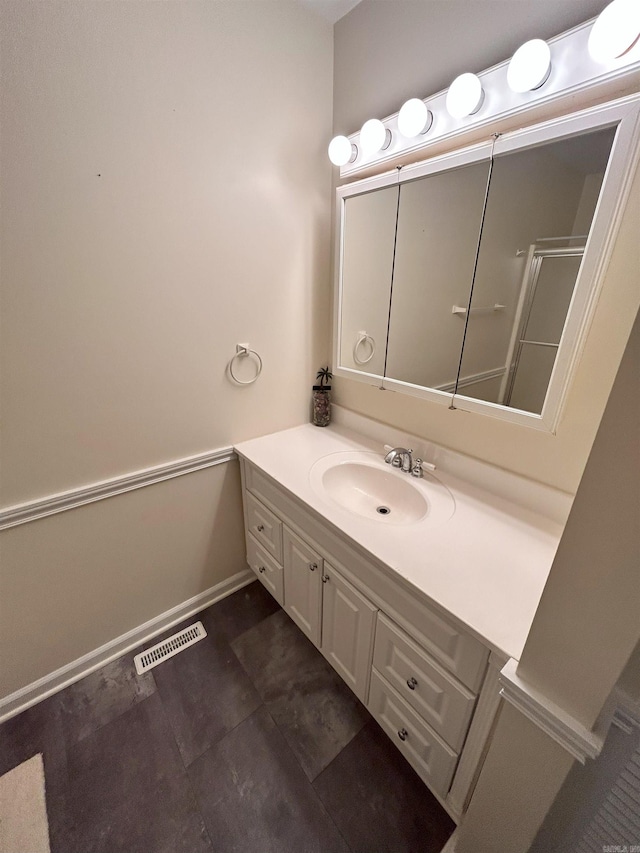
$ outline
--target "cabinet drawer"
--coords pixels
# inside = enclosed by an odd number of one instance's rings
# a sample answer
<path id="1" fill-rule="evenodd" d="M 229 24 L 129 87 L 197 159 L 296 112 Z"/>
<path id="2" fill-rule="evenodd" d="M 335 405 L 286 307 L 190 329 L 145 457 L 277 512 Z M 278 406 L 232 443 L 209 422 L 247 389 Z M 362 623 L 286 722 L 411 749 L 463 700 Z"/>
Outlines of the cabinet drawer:
<path id="1" fill-rule="evenodd" d="M 371 713 L 423 780 L 435 792 L 444 798 L 448 791 L 456 767 L 457 757 L 456 753 L 436 735 L 398 694 L 374 670 L 372 674 L 368 707 Z"/>
<path id="2" fill-rule="evenodd" d="M 278 563 L 282 563 L 282 522 L 270 510 L 264 507 L 253 495 L 246 493 L 248 531 L 252 534 L 259 543 Z"/>
<path id="3" fill-rule="evenodd" d="M 475 695 L 464 687 L 429 656 L 410 638 L 380 612 L 378 616 L 374 653 L 374 666 L 379 672 L 429 725 L 455 750 L 459 750 L 463 743 L 475 703 Z"/>
<path id="4" fill-rule="evenodd" d="M 250 533 L 247 537 L 247 561 L 250 567 L 256 574 L 258 578 L 275 599 L 282 606 L 284 602 L 283 591 L 283 569 L 253 537 Z"/>

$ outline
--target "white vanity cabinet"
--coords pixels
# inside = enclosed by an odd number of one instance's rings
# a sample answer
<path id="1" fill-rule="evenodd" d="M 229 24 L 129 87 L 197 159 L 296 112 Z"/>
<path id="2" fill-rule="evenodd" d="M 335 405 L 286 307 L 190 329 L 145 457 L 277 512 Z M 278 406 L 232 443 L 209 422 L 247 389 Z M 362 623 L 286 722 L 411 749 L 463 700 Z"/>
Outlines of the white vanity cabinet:
<path id="1" fill-rule="evenodd" d="M 475 782 L 499 699 L 494 678 L 501 661 L 489 661 L 489 649 L 451 618 L 426 603 L 389 570 L 384 571 L 353 542 L 242 456 L 241 463 L 248 562 L 255 574 L 359 698 L 456 821 L 463 812 Z"/>

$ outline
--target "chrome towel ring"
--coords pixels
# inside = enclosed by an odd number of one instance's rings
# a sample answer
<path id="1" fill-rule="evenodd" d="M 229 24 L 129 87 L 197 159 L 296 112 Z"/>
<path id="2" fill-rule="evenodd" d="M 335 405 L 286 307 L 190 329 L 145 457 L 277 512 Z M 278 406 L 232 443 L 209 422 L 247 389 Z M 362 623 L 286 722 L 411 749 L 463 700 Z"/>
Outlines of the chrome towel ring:
<path id="1" fill-rule="evenodd" d="M 364 331 L 360 331 L 358 334 L 358 338 L 353 349 L 353 358 L 356 364 L 363 365 L 368 363 L 373 357 L 375 353 L 375 342 L 373 338 Z M 360 358 L 360 349 L 362 345 L 368 345 L 370 351 L 368 356 L 364 358 Z"/>
<path id="2" fill-rule="evenodd" d="M 236 344 L 236 352 L 228 364 L 228 369 L 231 377 L 236 384 L 241 385 L 249 385 L 254 383 L 260 375 L 262 371 L 263 363 L 261 357 L 256 351 L 251 349 L 248 344 Z M 237 359 L 247 358 L 252 356 L 255 360 L 257 365 L 255 375 L 250 380 L 242 380 L 237 377 L 234 372 L 234 364 Z"/>

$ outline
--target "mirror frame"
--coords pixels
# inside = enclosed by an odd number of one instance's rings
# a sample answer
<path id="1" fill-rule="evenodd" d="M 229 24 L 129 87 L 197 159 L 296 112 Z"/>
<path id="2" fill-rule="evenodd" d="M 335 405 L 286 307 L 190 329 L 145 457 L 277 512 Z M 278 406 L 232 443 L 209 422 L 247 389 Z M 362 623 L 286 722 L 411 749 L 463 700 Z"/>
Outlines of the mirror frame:
<path id="1" fill-rule="evenodd" d="M 336 241 L 334 291 L 333 372 L 335 376 L 352 379 L 466 411 L 484 414 L 540 430 L 555 432 L 591 322 L 633 179 L 640 148 L 640 93 L 505 134 L 496 139 L 476 144 L 372 177 L 339 186 L 336 190 Z M 615 126 L 616 131 L 599 197 L 541 413 L 537 414 L 465 396 L 459 393 L 446 392 L 341 366 L 342 269 L 344 242 L 345 202 L 351 197 L 490 158 L 492 150 L 495 155 L 526 149 L 549 142 Z"/>

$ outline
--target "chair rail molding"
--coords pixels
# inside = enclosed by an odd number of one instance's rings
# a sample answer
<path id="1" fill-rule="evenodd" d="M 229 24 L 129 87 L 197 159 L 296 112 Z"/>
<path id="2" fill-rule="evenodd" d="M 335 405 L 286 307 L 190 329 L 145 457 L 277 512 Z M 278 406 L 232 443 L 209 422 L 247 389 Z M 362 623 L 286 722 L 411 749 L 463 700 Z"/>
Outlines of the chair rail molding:
<path id="1" fill-rule="evenodd" d="M 575 758 L 584 764 L 587 758 L 595 759 L 601 753 L 607 730 L 599 731 L 590 730 L 562 708 L 550 700 L 540 691 L 530 685 L 517 674 L 518 661 L 510 659 L 501 670 L 499 677 L 500 695 L 555 741 L 563 747 Z"/>
<path id="2" fill-rule="evenodd" d="M 232 446 L 184 458 L 70 490 L 0 509 L 0 531 L 107 498 L 230 461 L 237 458 Z"/>

